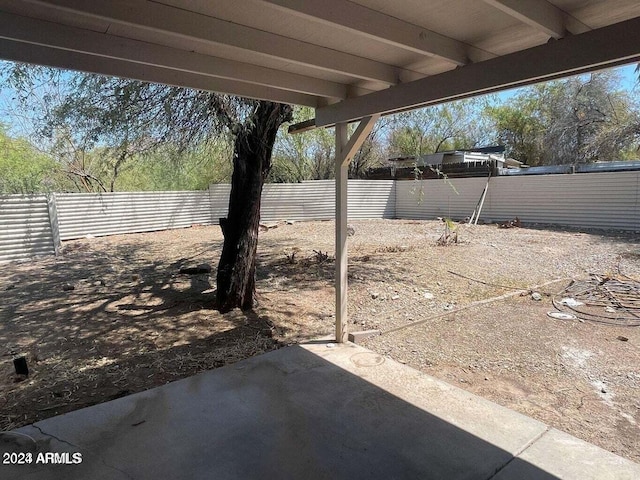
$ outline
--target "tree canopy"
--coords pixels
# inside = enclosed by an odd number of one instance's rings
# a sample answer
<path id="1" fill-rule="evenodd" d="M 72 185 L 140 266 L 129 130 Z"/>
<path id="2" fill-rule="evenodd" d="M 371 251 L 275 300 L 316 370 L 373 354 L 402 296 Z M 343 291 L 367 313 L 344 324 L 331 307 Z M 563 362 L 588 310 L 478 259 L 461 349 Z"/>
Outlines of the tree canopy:
<path id="1" fill-rule="evenodd" d="M 16 99 L 4 114 L 5 121 L 27 119 L 18 139 L 13 138 L 5 128 L 1 134 L 13 147 L 12 154 L 4 157 L 0 192 L 82 191 L 203 189 L 210 183 L 231 181 L 234 134 L 255 109 L 258 102 L 223 95 L 88 74 L 66 72 L 47 68 L 5 63 L 2 77 L 5 88 L 13 89 Z M 365 178 L 370 168 L 385 165 L 386 159 L 401 156 L 416 156 L 448 150 L 472 148 L 495 144 L 504 145 L 509 156 L 530 165 L 566 164 L 639 158 L 640 132 L 640 107 L 637 96 L 620 87 L 617 73 L 613 70 L 573 77 L 520 89 L 510 95 L 494 95 L 429 107 L 381 118 L 350 165 L 349 177 Z M 317 129 L 292 136 L 280 129 L 276 138 L 267 182 L 299 182 L 305 180 L 333 178 L 335 146 L 332 129 Z M 296 106 L 291 123 L 313 118 L 313 109 Z M 27 162 L 18 161 L 18 151 L 25 151 L 29 144 L 36 145 Z"/>
<path id="2" fill-rule="evenodd" d="M 620 160 L 638 158 L 640 115 L 640 107 L 628 93 L 618 88 L 617 78 L 612 71 L 604 71 L 536 85 L 523 90 L 507 103 L 487 108 L 486 113 L 493 123 L 497 142 L 506 145 L 509 155 L 530 165 L 548 165 Z"/>
<path id="3" fill-rule="evenodd" d="M 56 178 L 59 173 L 56 162 L 48 155 L 39 151 L 24 138 L 13 138 L 8 134 L 5 126 L 0 125 L 0 173 L 0 193 L 15 194 L 31 194 L 51 191 L 56 184 Z"/>
<path id="4" fill-rule="evenodd" d="M 490 133 L 484 115 L 484 111 L 493 99 L 493 97 L 464 100 L 411 111 L 395 115 L 392 120 L 388 149 L 390 155 L 399 157 L 406 156 L 417 156 L 451 150 L 478 147 L 485 145 L 491 141 Z"/>
<path id="5" fill-rule="evenodd" d="M 249 121 L 258 102 L 225 95 L 90 74 L 70 73 L 61 74 L 59 70 L 15 64 L 5 64 L 4 76 L 6 84 L 16 89 L 18 106 L 25 111 L 39 110 L 40 115 L 33 116 L 30 135 L 44 146 L 68 179 L 72 189 L 83 191 L 112 191 L 132 188 L 147 189 L 154 184 L 162 188 L 204 188 L 203 181 L 222 181 L 230 179 L 232 137 L 245 121 Z M 210 169 L 205 176 L 196 175 Z"/>

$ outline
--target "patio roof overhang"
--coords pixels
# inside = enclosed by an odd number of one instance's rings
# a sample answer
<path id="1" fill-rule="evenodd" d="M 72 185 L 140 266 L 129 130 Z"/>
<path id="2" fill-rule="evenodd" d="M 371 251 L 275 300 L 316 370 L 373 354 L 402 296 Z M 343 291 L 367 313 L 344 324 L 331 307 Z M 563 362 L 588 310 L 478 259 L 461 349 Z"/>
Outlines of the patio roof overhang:
<path id="1" fill-rule="evenodd" d="M 578 73 L 640 61 L 640 3 L 636 0 L 395 0 L 326 0 L 319 2 L 300 0 L 0 0 L 0 58 L 136 79 L 313 107 L 316 111 L 315 127 L 336 126 L 336 260 L 337 341 L 345 340 L 346 306 L 346 166 L 380 115 L 496 91 Z M 346 122 L 361 121 L 352 139 L 347 138 Z"/>

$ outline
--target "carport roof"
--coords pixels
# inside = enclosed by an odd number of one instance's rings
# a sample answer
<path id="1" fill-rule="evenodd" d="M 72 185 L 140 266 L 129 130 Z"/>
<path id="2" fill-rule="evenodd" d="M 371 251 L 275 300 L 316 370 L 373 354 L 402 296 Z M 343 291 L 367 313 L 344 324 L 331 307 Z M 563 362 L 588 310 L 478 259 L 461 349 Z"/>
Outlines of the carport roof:
<path id="1" fill-rule="evenodd" d="M 156 0 L 0 0 L 0 58 L 35 63 L 316 107 L 316 125 L 325 126 L 378 114 L 383 114 L 634 61 L 640 60 L 640 3 L 636 0 L 377 0 Z"/>

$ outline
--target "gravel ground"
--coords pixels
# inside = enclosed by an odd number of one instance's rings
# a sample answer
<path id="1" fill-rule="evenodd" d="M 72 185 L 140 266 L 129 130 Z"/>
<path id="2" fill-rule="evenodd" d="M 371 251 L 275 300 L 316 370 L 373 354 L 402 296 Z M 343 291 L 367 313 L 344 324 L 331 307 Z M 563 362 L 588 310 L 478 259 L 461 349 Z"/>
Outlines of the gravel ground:
<path id="1" fill-rule="evenodd" d="M 640 237 L 627 233 L 566 230 L 527 226 L 502 230 L 494 225 L 459 226 L 459 243 L 444 247 L 435 245 L 445 229 L 439 221 L 370 220 L 353 222 L 356 231 L 349 244 L 349 331 L 376 329 L 383 333 L 365 340 L 364 346 L 558 428 L 640 463 L 640 329 L 551 318 L 546 314 L 554 309 L 550 300 L 573 280 L 585 280 L 593 273 L 603 277 L 640 279 Z M 218 227 L 201 227 L 153 233 L 115 236 L 66 242 L 63 256 L 5 265 L 0 282 L 0 355 L 7 360 L 17 353 L 26 354 L 32 371 L 28 379 L 17 383 L 11 362 L 3 360 L 0 372 L 0 427 L 6 429 L 145 389 L 288 344 L 332 334 L 334 318 L 333 263 L 333 221 L 285 224 L 261 233 L 258 275 L 259 307 L 252 313 L 232 312 L 222 316 L 212 308 L 216 264 L 222 240 Z M 210 274 L 187 276 L 178 274 L 180 266 L 208 263 L 215 267 Z M 532 300 L 532 291 L 539 292 L 541 300 Z"/>

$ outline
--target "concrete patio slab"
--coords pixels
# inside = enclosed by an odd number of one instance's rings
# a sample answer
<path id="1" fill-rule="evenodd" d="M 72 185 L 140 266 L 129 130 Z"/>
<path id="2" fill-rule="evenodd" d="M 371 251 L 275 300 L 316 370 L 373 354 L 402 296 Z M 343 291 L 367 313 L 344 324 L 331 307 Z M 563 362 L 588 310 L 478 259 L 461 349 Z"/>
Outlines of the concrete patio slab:
<path id="1" fill-rule="evenodd" d="M 497 405 L 355 345 L 337 345 L 319 342 L 278 350 L 164 386 L 54 418 L 0 436 L 0 451 L 32 454 L 31 465 L 0 465 L 0 478 L 23 479 L 343 479 L 504 479 L 640 479 L 640 466 L 553 429 L 537 421 Z M 35 463 L 46 451 L 59 454 L 52 458 L 67 464 Z M 74 463 L 73 453 L 81 454 L 81 463 Z"/>
<path id="2" fill-rule="evenodd" d="M 536 469 L 542 469 L 558 478 L 566 479 L 595 478 L 601 480 L 640 479 L 640 465 L 605 451 L 594 445 L 587 443 L 568 434 L 555 429 L 551 429 L 519 455 L 517 459 L 509 463 L 499 474 L 495 476 L 495 480 L 509 480 L 513 479 L 528 480 L 534 480 L 538 478 Z"/>

